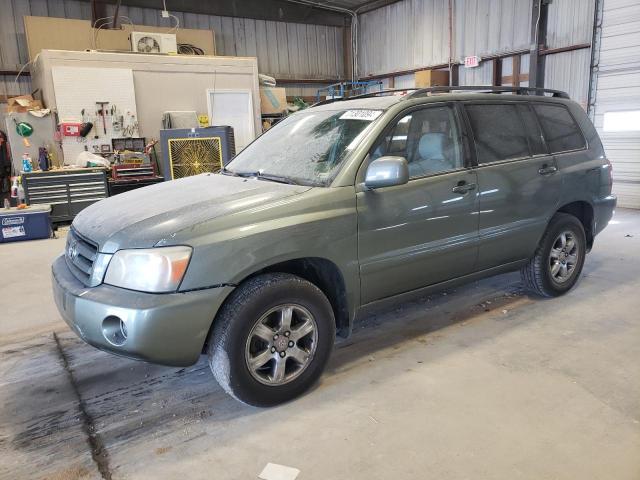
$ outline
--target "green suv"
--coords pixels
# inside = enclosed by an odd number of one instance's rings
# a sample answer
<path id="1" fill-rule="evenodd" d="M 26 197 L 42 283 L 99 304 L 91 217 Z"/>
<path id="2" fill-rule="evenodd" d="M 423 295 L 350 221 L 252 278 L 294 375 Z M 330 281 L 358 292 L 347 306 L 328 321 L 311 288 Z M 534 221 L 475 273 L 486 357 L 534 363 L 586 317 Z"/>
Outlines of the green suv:
<path id="1" fill-rule="evenodd" d="M 348 337 L 358 311 L 507 271 L 520 270 L 524 284 L 535 294 L 551 297 L 563 294 L 575 285 L 595 237 L 610 221 L 617 200 L 611 194 L 611 169 L 596 131 L 584 111 L 563 92 L 522 88 L 470 87 L 438 87 L 407 92 L 387 91 L 346 100 L 328 101 L 290 116 L 249 145 L 219 173 L 181 179 L 112 197 L 86 208 L 73 222 L 64 253 L 53 264 L 53 291 L 59 311 L 71 328 L 90 345 L 115 354 L 172 366 L 187 366 L 206 353 L 215 378 L 228 393 L 248 404 L 268 407 L 291 399 L 306 391 L 322 374 L 337 336 Z"/>

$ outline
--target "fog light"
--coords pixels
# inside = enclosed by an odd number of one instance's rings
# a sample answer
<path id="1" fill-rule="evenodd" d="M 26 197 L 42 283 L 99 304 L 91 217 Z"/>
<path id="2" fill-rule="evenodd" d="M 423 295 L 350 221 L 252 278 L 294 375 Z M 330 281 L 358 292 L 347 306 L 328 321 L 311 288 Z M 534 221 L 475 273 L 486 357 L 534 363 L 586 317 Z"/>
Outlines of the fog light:
<path id="1" fill-rule="evenodd" d="M 125 342 L 127 338 L 127 330 L 125 322 L 117 316 L 107 316 L 102 323 L 102 329 L 103 335 L 108 342 L 116 346 L 122 346 Z"/>

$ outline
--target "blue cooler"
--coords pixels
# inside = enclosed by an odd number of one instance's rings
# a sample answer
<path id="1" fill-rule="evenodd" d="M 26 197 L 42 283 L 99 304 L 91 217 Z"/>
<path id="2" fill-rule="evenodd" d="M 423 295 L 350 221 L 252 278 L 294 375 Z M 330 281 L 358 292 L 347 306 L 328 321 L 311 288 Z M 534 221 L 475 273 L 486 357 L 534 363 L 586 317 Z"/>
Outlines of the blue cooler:
<path id="1" fill-rule="evenodd" d="M 20 210 L 14 208 L 6 209 L 0 208 L 0 243 L 16 241 L 50 238 L 51 234 L 51 224 L 50 217 L 51 207 L 48 205 L 36 205 Z"/>

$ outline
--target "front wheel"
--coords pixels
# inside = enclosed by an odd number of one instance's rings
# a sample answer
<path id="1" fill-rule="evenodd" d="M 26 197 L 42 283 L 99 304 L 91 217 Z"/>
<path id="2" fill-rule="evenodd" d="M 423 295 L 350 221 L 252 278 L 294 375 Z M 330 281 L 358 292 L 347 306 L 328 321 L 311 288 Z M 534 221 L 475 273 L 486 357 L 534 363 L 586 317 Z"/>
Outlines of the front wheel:
<path id="1" fill-rule="evenodd" d="M 527 264 L 521 270 L 521 276 L 524 284 L 531 291 L 541 296 L 550 297 L 562 295 L 572 288 L 578 280 L 584 264 L 586 249 L 586 237 L 582 223 L 572 215 L 564 213 L 557 213 L 552 218 L 544 234 L 534 255 Z"/>
<path id="2" fill-rule="evenodd" d="M 301 278 L 290 274 L 275 273 L 257 276 L 240 285 L 231 295 L 218 316 L 208 346 L 209 363 L 215 378 L 226 391 L 240 401 L 255 406 L 271 406 L 291 400 L 304 392 L 317 381 L 323 371 L 332 349 L 335 337 L 335 322 L 332 308 L 324 293 L 313 284 Z"/>

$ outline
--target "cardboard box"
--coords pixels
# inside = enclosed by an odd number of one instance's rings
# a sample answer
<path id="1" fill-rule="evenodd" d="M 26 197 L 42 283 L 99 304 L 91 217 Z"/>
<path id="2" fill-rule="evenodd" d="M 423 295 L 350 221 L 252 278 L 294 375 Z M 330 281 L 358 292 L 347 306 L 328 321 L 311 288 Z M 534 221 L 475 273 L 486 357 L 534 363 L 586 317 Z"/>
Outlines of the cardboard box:
<path id="1" fill-rule="evenodd" d="M 286 88 L 272 87 L 260 87 L 260 96 L 261 110 L 262 114 L 279 114 L 286 111 L 287 107 L 286 92 Z"/>
<path id="2" fill-rule="evenodd" d="M 415 88 L 425 88 L 435 86 L 449 86 L 449 72 L 442 70 L 422 70 L 415 73 Z"/>
<path id="3" fill-rule="evenodd" d="M 22 95 L 7 99 L 7 113 L 24 113 L 30 110 L 38 110 L 43 108 L 42 102 L 39 100 L 34 100 L 31 95 Z"/>

